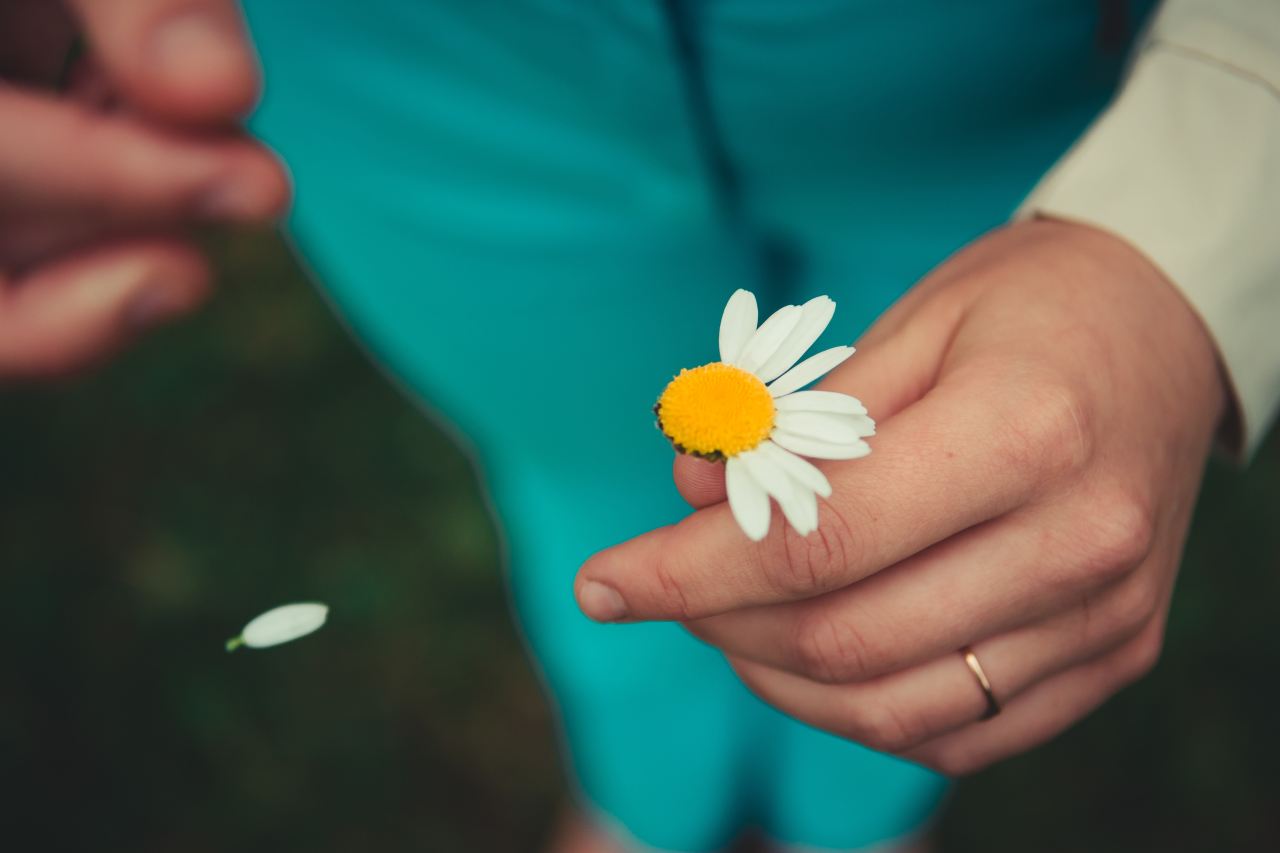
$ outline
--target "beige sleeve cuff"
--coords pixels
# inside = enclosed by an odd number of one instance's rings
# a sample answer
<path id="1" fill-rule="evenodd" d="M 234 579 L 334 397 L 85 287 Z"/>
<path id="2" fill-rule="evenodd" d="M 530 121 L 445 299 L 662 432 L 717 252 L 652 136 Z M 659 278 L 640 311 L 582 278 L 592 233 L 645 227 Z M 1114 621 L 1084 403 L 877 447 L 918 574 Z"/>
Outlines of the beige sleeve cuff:
<path id="1" fill-rule="evenodd" d="M 1038 214 L 1089 224 L 1121 237 L 1146 255 L 1179 287 L 1213 335 L 1238 402 L 1247 453 L 1256 448 L 1280 406 L 1280 1 L 1266 3 L 1172 4 L 1156 23 L 1115 102 L 1037 186 L 1016 214 L 1019 219 Z"/>

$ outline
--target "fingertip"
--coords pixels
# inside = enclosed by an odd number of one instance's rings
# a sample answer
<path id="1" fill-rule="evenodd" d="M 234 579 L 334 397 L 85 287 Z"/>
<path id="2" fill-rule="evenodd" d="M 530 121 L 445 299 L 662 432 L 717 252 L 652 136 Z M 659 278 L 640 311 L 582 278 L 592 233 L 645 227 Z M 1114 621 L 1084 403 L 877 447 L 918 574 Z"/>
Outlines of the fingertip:
<path id="1" fill-rule="evenodd" d="M 711 462 L 684 454 L 677 454 L 673 462 L 673 477 L 677 490 L 683 499 L 696 509 L 725 501 L 727 498 L 724 467 L 721 463 Z"/>
<path id="2" fill-rule="evenodd" d="M 726 661 L 734 672 L 744 683 L 749 689 L 756 690 L 756 671 L 760 666 L 745 658 L 728 652 L 723 652 Z"/>
<path id="3" fill-rule="evenodd" d="M 174 238 L 157 237 L 136 239 L 123 244 L 87 249 L 59 263 L 32 283 L 45 287 L 48 298 L 48 313 L 53 320 L 62 318 L 68 339 L 74 340 L 77 326 L 87 344 L 86 349 L 92 349 L 95 328 L 104 348 L 111 342 L 122 341 L 145 330 L 188 313 L 203 303 L 211 288 L 211 271 L 205 257 L 193 246 Z"/>
<path id="4" fill-rule="evenodd" d="M 272 150 L 258 146 L 259 163 L 257 168 L 261 170 L 260 189 L 264 213 L 268 218 L 279 218 L 285 216 L 288 212 L 292 201 L 293 189 L 292 177 L 285 163 Z"/>
<path id="5" fill-rule="evenodd" d="M 175 243 L 154 245 L 148 250 L 152 255 L 145 281 L 131 297 L 123 304 L 121 318 L 125 334 L 136 334 L 187 315 L 204 303 L 211 289 L 211 273 L 207 261 L 192 247 Z"/>
<path id="6" fill-rule="evenodd" d="M 584 614 L 594 621 L 604 623 L 615 622 L 625 618 L 628 614 L 628 609 L 624 599 L 618 590 L 608 584 L 594 580 L 586 580 L 577 584 L 576 595 L 580 608 Z"/>
<path id="7" fill-rule="evenodd" d="M 581 565 L 574 582 L 574 595 L 580 611 L 595 622 L 616 622 L 630 617 L 635 614 L 628 602 L 634 592 L 627 587 L 632 586 L 644 558 L 644 545 L 651 533 L 596 552 Z M 631 566 L 633 570 L 627 572 L 627 566 Z"/>
<path id="8" fill-rule="evenodd" d="M 597 621 L 651 621 L 684 620 L 710 614 L 701 606 L 702 590 L 699 578 L 692 577 L 688 561 L 678 552 L 688 549 L 688 531 L 681 532 L 687 520 L 679 524 L 655 529 L 596 553 L 582 565 L 575 582 L 575 595 L 583 612 Z M 604 591 L 601 586 L 617 593 L 622 605 Z"/>
<path id="9" fill-rule="evenodd" d="M 182 12 L 163 19 L 154 24 L 147 40 L 146 64 L 154 82 L 149 92 L 169 115 L 194 121 L 239 118 L 251 111 L 260 96 L 260 79 L 258 66 L 242 24 L 228 15 L 202 8 Z"/>
<path id="10" fill-rule="evenodd" d="M 96 55 L 131 104 L 162 119 L 179 123 L 225 123 L 245 116 L 256 104 L 260 90 L 260 69 L 246 29 L 234 2 L 155 3 L 131 5 L 99 3 L 95 0 L 76 0 Z"/>
<path id="11" fill-rule="evenodd" d="M 74 374 L 97 363 L 143 329 L 192 311 L 203 300 L 209 291 L 210 273 L 206 262 L 193 247 L 171 240 L 159 238 L 84 250 L 33 269 L 19 281 L 6 310 L 4 340 L 0 340 L 0 374 L 30 378 L 53 378 Z"/>
<path id="12" fill-rule="evenodd" d="M 211 218 L 250 221 L 256 221 L 280 218 L 288 211 L 292 193 L 292 186 L 286 167 L 273 153 L 257 145 L 247 146 L 239 153 L 223 178 L 201 197 L 199 213 Z"/>

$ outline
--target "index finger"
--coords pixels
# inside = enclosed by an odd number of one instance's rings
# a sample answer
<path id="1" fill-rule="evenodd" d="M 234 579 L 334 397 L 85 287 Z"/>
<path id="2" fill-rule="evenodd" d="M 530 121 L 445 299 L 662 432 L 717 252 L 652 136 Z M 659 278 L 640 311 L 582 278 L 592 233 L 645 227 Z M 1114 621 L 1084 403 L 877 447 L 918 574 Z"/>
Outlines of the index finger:
<path id="1" fill-rule="evenodd" d="M 283 208 L 288 195 L 288 182 L 279 163 L 260 146 L 242 137 L 219 133 L 191 134 L 161 127 L 123 115 L 96 113 L 75 104 L 53 100 L 31 92 L 0 87 L 0 119 L 5 123 L 0 138 L 0 213 L 17 210 L 24 215 L 51 210 L 72 210 L 140 216 L 163 217 L 195 215 L 211 218 L 252 219 L 268 217 Z"/>
<path id="2" fill-rule="evenodd" d="M 972 382 L 959 372 L 881 426 L 872 455 L 852 463 L 836 463 L 825 467 L 834 492 L 821 506 L 817 531 L 804 538 L 776 519 L 764 541 L 751 542 L 738 527 L 725 503 L 702 509 L 675 525 L 655 530 L 593 556 L 582 568 L 574 586 L 582 611 L 597 621 L 695 619 L 750 606 L 803 599 L 847 586 L 961 531 L 1026 503 L 1057 466 L 1069 463 L 1073 455 L 1054 443 L 1076 441 L 1074 419 L 1061 409 L 1065 399 L 1056 392 L 1017 391 L 985 381 Z"/>

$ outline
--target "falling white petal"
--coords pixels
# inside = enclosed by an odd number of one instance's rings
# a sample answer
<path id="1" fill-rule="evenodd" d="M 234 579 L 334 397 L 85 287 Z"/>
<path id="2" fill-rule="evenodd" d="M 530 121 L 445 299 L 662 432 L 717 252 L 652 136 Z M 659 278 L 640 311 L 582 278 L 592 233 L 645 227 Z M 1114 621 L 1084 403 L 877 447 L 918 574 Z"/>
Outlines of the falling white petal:
<path id="1" fill-rule="evenodd" d="M 780 429 L 775 429 L 769 439 L 784 448 L 798 454 L 813 458 L 838 460 L 862 458 L 871 452 L 870 446 L 861 439 L 847 443 L 836 443 L 793 434 Z"/>
<path id="2" fill-rule="evenodd" d="M 229 650 L 240 644 L 255 648 L 265 648 L 294 640 L 311 633 L 320 628 L 327 620 L 328 606 L 319 603 L 310 602 L 290 604 L 278 607 L 261 614 L 246 625 L 238 639 L 240 643 L 232 641 L 227 644 Z"/>
<path id="3" fill-rule="evenodd" d="M 751 476 L 778 504 L 787 520 L 800 535 L 806 536 L 817 528 L 817 504 L 810 491 L 791 478 L 785 470 L 773 462 L 770 456 L 756 450 L 741 454 L 737 458 L 743 462 Z"/>
<path id="4" fill-rule="evenodd" d="M 737 289 L 726 304 L 722 317 L 719 334 L 719 344 L 720 360 L 727 364 L 734 364 L 741 354 L 745 345 L 756 330 L 758 315 L 758 309 L 755 296 L 747 290 Z"/>
<path id="5" fill-rule="evenodd" d="M 726 464 L 726 489 L 731 510 L 742 531 L 753 541 L 760 541 L 768 534 L 771 513 L 768 495 L 762 486 L 755 481 L 739 457 L 730 457 Z"/>
<path id="6" fill-rule="evenodd" d="M 780 467 L 787 471 L 789 475 L 807 489 L 823 497 L 830 497 L 832 490 L 829 482 L 823 472 L 801 457 L 769 441 L 764 441 L 756 451 L 768 456 Z"/>
<path id="7" fill-rule="evenodd" d="M 817 340 L 828 325 L 833 316 L 836 306 L 834 301 L 825 296 L 818 296 L 801 306 L 801 316 L 795 327 L 774 353 L 755 373 L 764 382 L 768 383 L 790 369 Z"/>
<path id="8" fill-rule="evenodd" d="M 864 415 L 848 415 L 814 412 L 778 412 L 775 421 L 777 428 L 793 434 L 822 440 L 834 443 L 849 443 L 875 434 L 875 425 L 873 420 Z"/>
<path id="9" fill-rule="evenodd" d="M 761 324 L 744 348 L 735 364 L 743 369 L 753 373 L 772 356 L 796 326 L 801 318 L 802 310 L 799 306 L 789 305 L 778 310 Z"/>
<path id="10" fill-rule="evenodd" d="M 867 409 L 858 399 L 842 393 L 818 390 L 798 391 L 775 399 L 775 406 L 780 411 L 802 411 L 827 412 L 856 415 L 867 415 Z"/>

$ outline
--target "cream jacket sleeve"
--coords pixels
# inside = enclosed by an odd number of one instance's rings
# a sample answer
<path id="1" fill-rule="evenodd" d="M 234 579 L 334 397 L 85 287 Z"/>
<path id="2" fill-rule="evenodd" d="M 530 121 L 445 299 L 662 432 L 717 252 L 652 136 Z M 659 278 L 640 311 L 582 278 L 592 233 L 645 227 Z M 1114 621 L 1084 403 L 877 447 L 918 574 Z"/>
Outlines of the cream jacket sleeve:
<path id="1" fill-rule="evenodd" d="M 1018 218 L 1039 214 L 1090 224 L 1125 239 L 1152 260 L 1183 292 L 1214 336 L 1241 411 L 1246 454 L 1256 448 L 1280 405 L 1280 0 L 1166 0 L 1139 43 L 1126 80 L 1113 103 L 1043 179 L 1019 209 Z"/>

